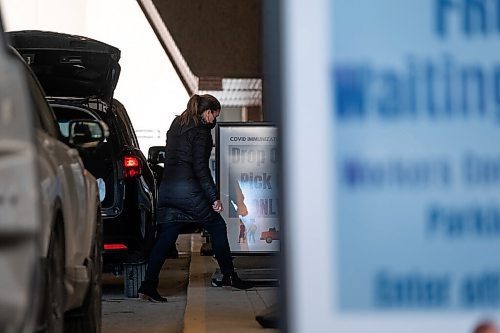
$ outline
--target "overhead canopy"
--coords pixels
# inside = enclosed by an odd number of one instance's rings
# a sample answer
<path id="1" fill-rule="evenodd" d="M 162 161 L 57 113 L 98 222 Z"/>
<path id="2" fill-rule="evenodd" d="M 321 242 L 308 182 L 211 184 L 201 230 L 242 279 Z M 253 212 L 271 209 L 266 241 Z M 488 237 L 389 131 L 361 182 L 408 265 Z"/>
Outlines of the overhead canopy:
<path id="1" fill-rule="evenodd" d="M 210 93 L 218 97 L 224 106 L 260 106 L 262 98 L 262 0 L 137 0 L 143 10 L 189 93 Z"/>

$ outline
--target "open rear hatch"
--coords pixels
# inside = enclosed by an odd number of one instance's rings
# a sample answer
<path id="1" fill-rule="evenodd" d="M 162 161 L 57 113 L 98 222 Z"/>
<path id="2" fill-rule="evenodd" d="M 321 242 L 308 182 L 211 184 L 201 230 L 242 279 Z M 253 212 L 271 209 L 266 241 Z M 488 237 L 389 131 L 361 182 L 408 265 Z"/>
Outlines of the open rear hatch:
<path id="1" fill-rule="evenodd" d="M 53 32 L 29 30 L 31 31 L 17 31 L 8 33 L 11 45 L 16 48 L 33 70 L 45 91 L 46 95 L 52 97 L 74 97 L 83 98 L 94 97 L 110 103 L 120 74 L 120 67 L 118 63 L 120 56 L 120 50 L 110 45 L 84 37 Z"/>
<path id="2" fill-rule="evenodd" d="M 11 44 L 22 56 L 31 67 L 50 100 L 61 130 L 62 136 L 67 140 L 67 124 L 69 120 L 80 119 L 99 119 L 108 122 L 106 113 L 96 112 L 107 109 L 101 107 L 101 102 L 111 108 L 113 93 L 120 75 L 120 67 L 118 63 L 120 56 L 120 50 L 107 44 L 84 37 L 59 33 L 43 31 L 26 30 L 7 33 Z M 78 149 L 86 168 L 98 179 L 102 179 L 99 185 L 105 185 L 105 191 L 102 196 L 103 214 L 115 214 L 120 211 L 117 199 L 121 197 L 117 192 L 120 185 L 117 178 L 119 166 L 115 165 L 112 157 L 114 153 L 112 145 L 114 138 L 112 134 L 107 140 L 94 149 Z"/>

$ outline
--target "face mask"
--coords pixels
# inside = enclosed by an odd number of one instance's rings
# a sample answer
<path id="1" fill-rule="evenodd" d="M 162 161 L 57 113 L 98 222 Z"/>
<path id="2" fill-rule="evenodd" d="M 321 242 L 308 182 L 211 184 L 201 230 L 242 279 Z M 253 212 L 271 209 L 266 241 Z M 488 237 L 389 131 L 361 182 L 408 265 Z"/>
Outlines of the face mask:
<path id="1" fill-rule="evenodd" d="M 213 129 L 216 125 L 216 119 L 213 119 L 215 120 L 211 123 L 208 123 L 205 125 L 211 129 Z"/>

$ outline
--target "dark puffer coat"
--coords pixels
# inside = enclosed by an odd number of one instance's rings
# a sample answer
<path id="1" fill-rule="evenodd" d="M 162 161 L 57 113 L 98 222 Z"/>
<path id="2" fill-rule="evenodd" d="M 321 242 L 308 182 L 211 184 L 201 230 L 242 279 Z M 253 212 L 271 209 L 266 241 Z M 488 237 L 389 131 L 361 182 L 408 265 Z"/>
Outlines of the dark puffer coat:
<path id="1" fill-rule="evenodd" d="M 217 217 L 211 206 L 219 197 L 218 193 L 209 168 L 209 160 L 213 144 L 211 130 L 216 124 L 200 124 L 196 127 L 193 121 L 182 127 L 179 123 L 179 116 L 173 122 L 167 134 L 166 157 L 163 176 L 159 191 L 158 208 L 158 223 L 189 221 L 200 222 L 212 220 Z"/>

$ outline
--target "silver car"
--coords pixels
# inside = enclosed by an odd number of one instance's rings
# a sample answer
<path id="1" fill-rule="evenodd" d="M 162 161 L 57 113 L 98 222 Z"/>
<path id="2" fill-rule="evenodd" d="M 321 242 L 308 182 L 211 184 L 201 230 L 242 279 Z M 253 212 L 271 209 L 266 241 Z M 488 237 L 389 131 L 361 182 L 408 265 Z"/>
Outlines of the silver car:
<path id="1" fill-rule="evenodd" d="M 42 223 L 39 185 L 40 187 L 37 159 L 38 154 L 34 134 L 34 113 L 25 79 L 25 70 L 21 63 L 9 56 L 3 40 L 3 35 L 0 30 L 0 332 L 33 332 L 36 322 L 37 308 L 33 309 L 33 303 L 38 304 L 41 300 L 39 289 L 38 235 Z"/>
<path id="2" fill-rule="evenodd" d="M 0 314 L 0 331 L 33 331 L 33 327 L 49 332 L 99 332 L 101 323 L 101 268 L 102 230 L 100 204 L 95 178 L 84 168 L 78 149 L 94 149 L 106 136 L 107 126 L 99 121 L 87 120 L 73 120 L 69 125 L 70 147 L 62 142 L 58 126 L 52 110 L 45 101 L 44 94 L 35 78 L 20 56 L 10 49 L 10 63 L 20 76 L 16 81 L 1 73 L 15 89 L 10 95 L 19 94 L 20 90 L 27 91 L 27 95 L 8 111 L 8 90 L 0 103 L 0 193 L 5 194 L 5 200 L 13 202 L 4 208 L 0 197 Z M 16 112 L 15 118 L 8 114 Z M 34 256 L 35 250 L 39 257 Z"/>

